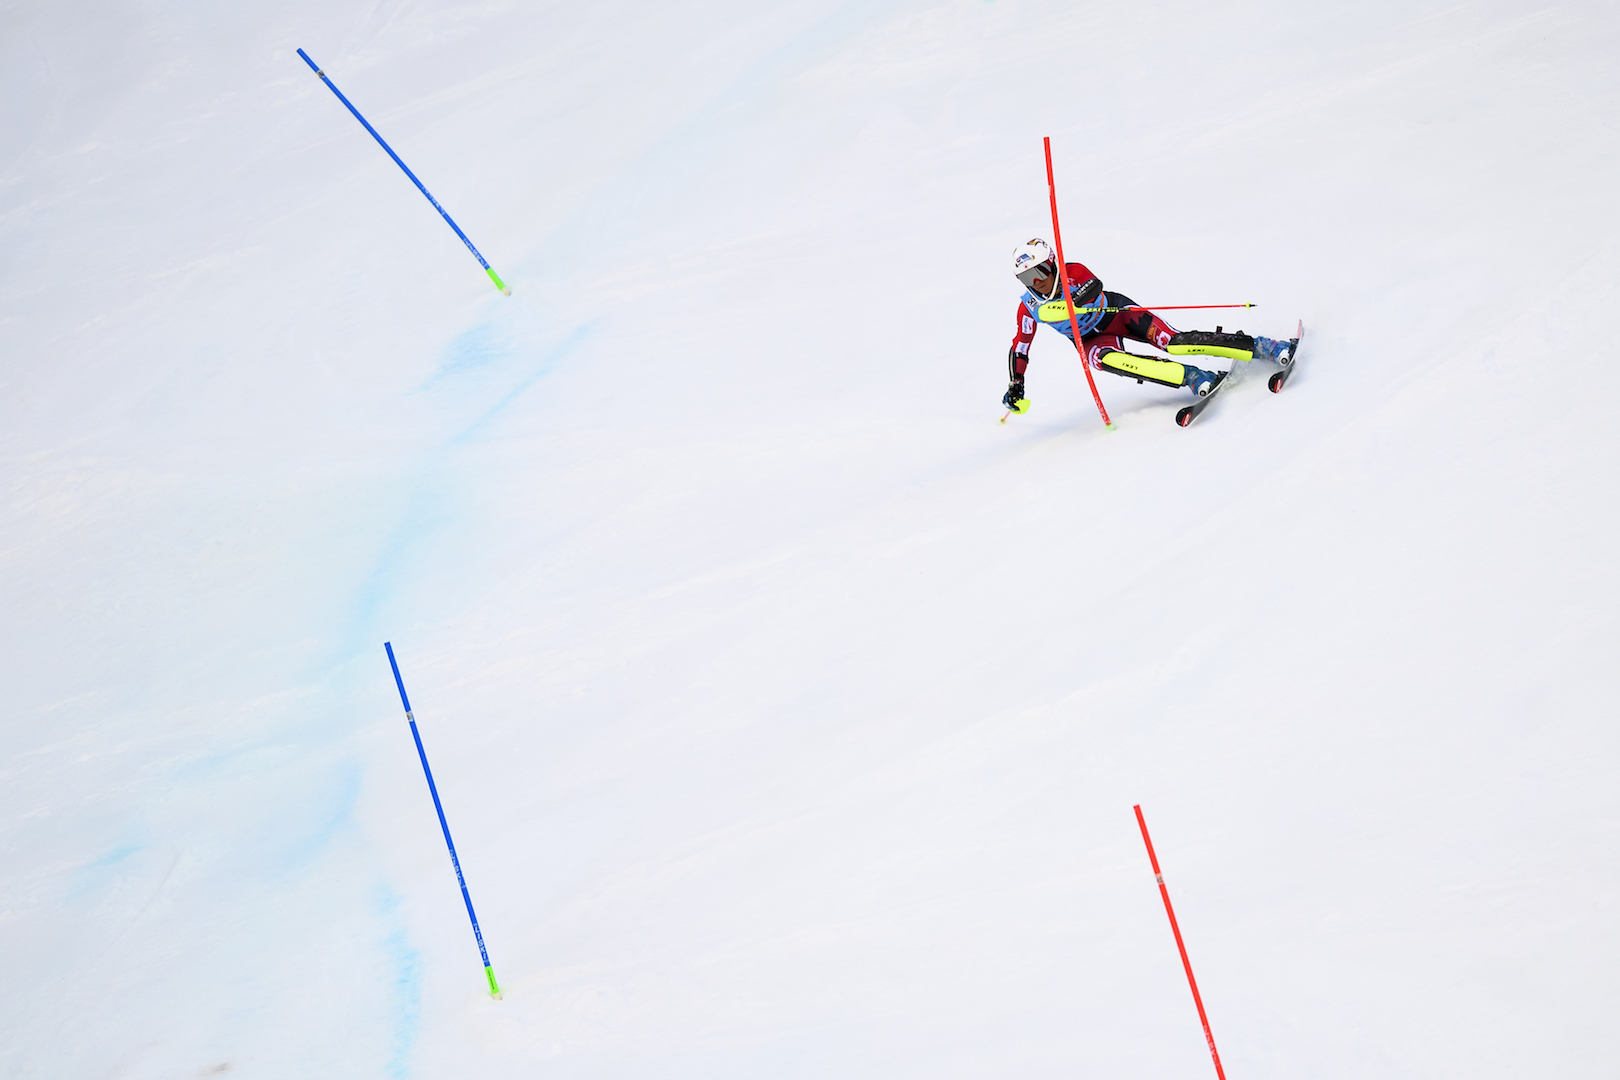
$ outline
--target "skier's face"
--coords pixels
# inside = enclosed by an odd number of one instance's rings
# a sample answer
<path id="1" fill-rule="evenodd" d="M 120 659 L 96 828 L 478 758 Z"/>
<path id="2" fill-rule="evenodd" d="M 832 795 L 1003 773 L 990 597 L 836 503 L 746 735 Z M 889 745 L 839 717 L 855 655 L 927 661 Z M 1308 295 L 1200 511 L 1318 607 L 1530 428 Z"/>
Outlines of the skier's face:
<path id="1" fill-rule="evenodd" d="M 1055 260 L 1049 260 L 1039 265 L 1026 269 L 1017 275 L 1019 281 L 1037 294 L 1043 296 L 1051 296 L 1056 278 Z"/>

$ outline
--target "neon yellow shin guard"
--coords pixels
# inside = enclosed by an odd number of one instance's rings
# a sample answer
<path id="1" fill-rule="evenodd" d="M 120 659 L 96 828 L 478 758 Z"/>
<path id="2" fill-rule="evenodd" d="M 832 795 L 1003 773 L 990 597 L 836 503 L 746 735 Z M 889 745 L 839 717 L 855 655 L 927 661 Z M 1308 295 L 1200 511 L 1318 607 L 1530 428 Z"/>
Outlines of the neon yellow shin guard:
<path id="1" fill-rule="evenodd" d="M 1184 365 L 1176 362 L 1115 350 L 1104 351 L 1099 360 L 1100 365 L 1113 373 L 1143 381 L 1148 381 L 1174 388 L 1182 388 L 1186 377 Z"/>
<path id="2" fill-rule="evenodd" d="M 1202 355 L 1215 356 L 1238 361 L 1252 360 L 1255 343 L 1253 337 L 1241 332 L 1224 332 L 1219 326 L 1215 332 L 1199 331 L 1179 332 L 1172 337 L 1165 350 L 1172 355 Z"/>

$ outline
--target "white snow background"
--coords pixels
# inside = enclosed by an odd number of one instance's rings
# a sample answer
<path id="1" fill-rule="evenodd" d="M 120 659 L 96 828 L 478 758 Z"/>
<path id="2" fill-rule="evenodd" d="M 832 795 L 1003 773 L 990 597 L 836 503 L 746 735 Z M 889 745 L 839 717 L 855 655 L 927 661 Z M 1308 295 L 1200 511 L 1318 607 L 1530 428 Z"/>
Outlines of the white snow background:
<path id="1" fill-rule="evenodd" d="M 1212 1069 L 1130 806 L 1144 804 L 1230 1078 L 1615 1077 L 1620 996 L 1620 741 L 1616 721 L 1616 368 L 1604 338 L 1620 320 L 1620 9 L 1611 3 L 950 2 L 462 3 L 327 0 L 261 5 L 15 0 L 0 11 L 0 428 L 5 503 L 0 588 L 0 1074 L 10 1077 L 1212 1077 Z M 1273 397 L 1260 363 L 1189 430 L 1171 422 L 1187 394 L 1098 375 L 1119 431 L 1103 431 L 1073 353 L 1049 330 L 1035 342 L 1029 415 L 997 425 L 1016 296 L 1009 252 L 1049 228 L 1040 137 L 1052 136 L 1067 252 L 1141 303 L 1260 302 L 1251 313 L 1189 313 L 1176 324 L 1309 333 L 1297 376 Z M 505 997 L 492 1001 L 381 645 L 396 648 Z M 378 128 L 513 287 L 499 296 L 454 234 L 293 51 L 302 45 Z"/>

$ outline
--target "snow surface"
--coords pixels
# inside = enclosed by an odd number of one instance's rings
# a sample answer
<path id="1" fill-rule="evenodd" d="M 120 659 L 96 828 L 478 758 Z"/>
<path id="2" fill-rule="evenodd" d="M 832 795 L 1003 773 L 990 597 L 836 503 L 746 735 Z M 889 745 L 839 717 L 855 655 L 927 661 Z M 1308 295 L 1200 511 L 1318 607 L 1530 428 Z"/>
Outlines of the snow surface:
<path id="1" fill-rule="evenodd" d="M 1615 362 L 1602 350 L 1620 279 L 1620 11 L 1613 3 L 868 2 L 87 4 L 15 0 L 0 13 L 0 437 L 5 491 L 0 668 L 0 1075 L 22 1077 L 1210 1077 L 1212 1071 L 1130 807 L 1145 806 L 1230 1078 L 1614 1077 L 1620 902 Z M 1104 433 L 1072 354 L 1047 330 L 1034 346 L 1030 415 L 997 425 L 1015 297 L 1008 252 L 1049 229 L 1040 137 L 1052 136 L 1068 253 L 1143 303 L 1260 302 L 1254 313 L 1177 320 L 1281 336 L 1302 315 L 1311 331 L 1299 374 L 1274 398 L 1254 371 L 1188 431 L 1170 420 L 1185 395 L 1099 376 L 1119 431 Z M 490 999 L 383 652 L 397 650 L 506 999 Z M 502 298 L 424 200 L 294 53 L 302 45 L 380 129 L 514 288 Z"/>

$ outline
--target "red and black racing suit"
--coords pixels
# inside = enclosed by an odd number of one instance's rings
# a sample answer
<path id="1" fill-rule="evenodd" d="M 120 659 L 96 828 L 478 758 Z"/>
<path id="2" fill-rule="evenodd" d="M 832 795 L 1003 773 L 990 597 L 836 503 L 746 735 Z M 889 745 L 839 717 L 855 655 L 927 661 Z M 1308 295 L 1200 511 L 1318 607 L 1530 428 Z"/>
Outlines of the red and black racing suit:
<path id="1" fill-rule="evenodd" d="M 1164 350 L 1175 330 L 1154 312 L 1143 310 L 1104 310 L 1134 307 L 1134 302 L 1121 293 L 1104 291 L 1100 280 L 1082 264 L 1070 261 L 1065 268 L 1075 308 L 1086 361 L 1100 371 L 1099 357 L 1107 350 L 1122 350 L 1124 339 L 1136 340 Z M 1017 329 L 1009 354 L 1009 379 L 1022 379 L 1027 368 L 1029 347 L 1039 326 L 1038 309 L 1045 299 L 1026 289 L 1017 309 Z M 1072 341 L 1073 332 L 1069 321 L 1047 323 Z"/>

